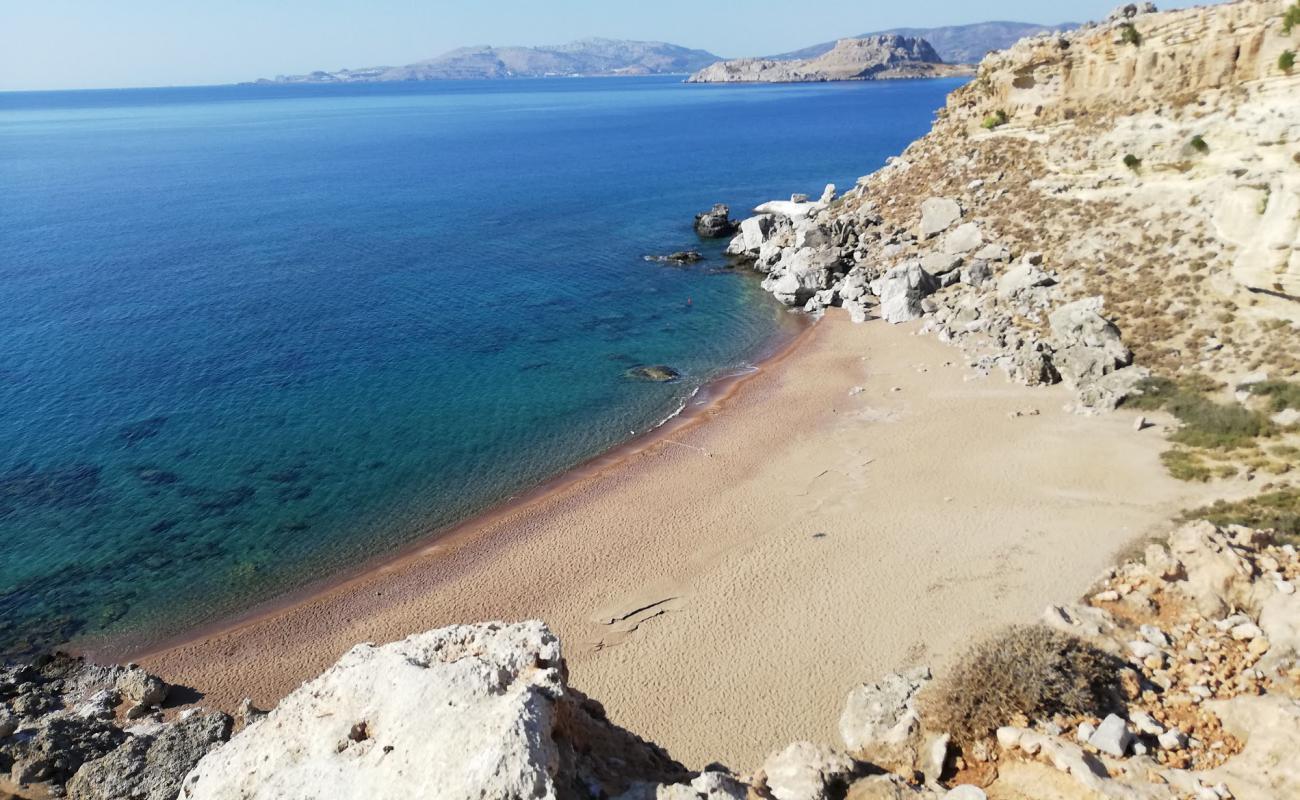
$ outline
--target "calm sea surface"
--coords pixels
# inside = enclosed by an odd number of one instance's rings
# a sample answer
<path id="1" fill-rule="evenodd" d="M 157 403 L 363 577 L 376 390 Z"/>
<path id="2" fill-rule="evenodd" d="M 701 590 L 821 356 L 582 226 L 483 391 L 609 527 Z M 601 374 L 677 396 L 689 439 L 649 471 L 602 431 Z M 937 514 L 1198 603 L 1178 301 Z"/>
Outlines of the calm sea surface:
<path id="1" fill-rule="evenodd" d="M 247 608 L 295 586 L 365 562 L 518 493 L 661 422 L 706 381 L 743 369 L 791 331 L 793 320 L 745 272 L 726 269 L 720 243 L 700 243 L 691 231 L 692 214 L 720 200 L 738 209 L 833 182 L 845 188 L 924 132 L 954 81 L 778 86 L 686 86 L 670 78 L 441 83 L 350 87 L 246 87 L 0 94 L 0 654 L 17 655 L 88 636 L 163 636 Z M 678 384 L 647 384 L 624 377 L 631 366 L 663 363 L 684 372 Z M 643 255 L 700 248 L 708 260 L 686 268 L 646 262 Z"/>

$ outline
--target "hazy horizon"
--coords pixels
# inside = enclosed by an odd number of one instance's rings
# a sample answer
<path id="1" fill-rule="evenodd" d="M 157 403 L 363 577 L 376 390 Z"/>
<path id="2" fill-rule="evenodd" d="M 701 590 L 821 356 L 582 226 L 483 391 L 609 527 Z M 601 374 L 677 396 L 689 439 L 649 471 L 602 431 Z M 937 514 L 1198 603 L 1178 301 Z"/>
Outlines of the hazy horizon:
<path id="1" fill-rule="evenodd" d="M 280 74 L 413 63 L 465 45 L 542 46 L 595 37 L 667 42 L 731 58 L 783 52 L 868 31 L 907 27 L 937 27 L 997 20 L 1050 25 L 1104 18 L 1116 4 L 1115 0 L 1091 0 L 1050 8 L 1031 0 L 989 0 L 978 7 L 956 0 L 924 0 L 904 6 L 865 8 L 848 0 L 829 0 L 792 14 L 786 4 L 773 0 L 698 6 L 686 0 L 664 0 L 647 7 L 623 7 L 583 0 L 561 0 L 543 5 L 517 0 L 504 0 L 490 8 L 460 8 L 445 0 L 419 6 L 406 0 L 378 0 L 365 6 L 336 0 L 287 0 L 272 7 L 249 0 L 238 0 L 196 8 L 155 0 L 128 0 L 108 5 L 79 0 L 49 0 L 37 6 L 0 0 L 0 10 L 8 22 L 0 33 L 0 91 L 231 84 Z M 1186 0 L 1160 6 L 1175 8 L 1197 4 Z"/>

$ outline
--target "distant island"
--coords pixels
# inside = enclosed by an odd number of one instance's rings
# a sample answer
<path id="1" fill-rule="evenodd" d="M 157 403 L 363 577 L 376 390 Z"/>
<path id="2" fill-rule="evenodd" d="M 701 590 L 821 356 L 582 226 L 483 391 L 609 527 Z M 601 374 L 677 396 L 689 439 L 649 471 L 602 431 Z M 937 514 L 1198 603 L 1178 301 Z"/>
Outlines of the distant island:
<path id="1" fill-rule="evenodd" d="M 722 59 L 717 54 L 662 42 L 647 42 L 593 38 L 556 46 L 530 47 L 504 47 L 482 46 L 456 49 L 433 58 L 401 66 L 381 66 L 333 71 L 316 71 L 301 75 L 285 75 L 255 81 L 260 84 L 312 83 L 366 83 L 439 80 L 678 74 L 689 74 Z"/>
<path id="2" fill-rule="evenodd" d="M 689 83 L 758 82 L 773 83 L 872 80 L 945 77 L 972 73 L 970 68 L 945 63 L 929 42 L 924 39 L 888 34 L 863 38 L 839 40 L 829 51 L 811 58 L 786 60 L 755 58 L 740 59 L 715 63 L 690 76 Z"/>
<path id="3" fill-rule="evenodd" d="M 1075 22 L 1052 25 L 1004 21 L 990 21 L 972 24 L 931 28 L 901 28 L 865 33 L 851 38 L 864 39 L 887 35 L 923 39 L 931 45 L 946 64 L 976 64 L 990 52 L 1009 48 L 1023 38 L 1056 31 L 1066 32 L 1080 27 Z M 829 41 L 785 53 L 765 57 L 771 60 L 781 61 L 814 59 L 833 50 L 838 42 Z"/>

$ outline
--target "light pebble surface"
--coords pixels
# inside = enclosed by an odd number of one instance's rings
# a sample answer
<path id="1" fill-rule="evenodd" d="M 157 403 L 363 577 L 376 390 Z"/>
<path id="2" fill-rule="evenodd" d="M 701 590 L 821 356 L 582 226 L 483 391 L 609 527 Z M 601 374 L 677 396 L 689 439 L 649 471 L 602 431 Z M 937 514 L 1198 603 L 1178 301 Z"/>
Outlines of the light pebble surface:
<path id="1" fill-rule="evenodd" d="M 1056 412 L 1008 420 L 1008 413 L 1029 404 L 1058 409 L 1069 400 L 1065 390 L 1016 387 L 997 376 L 965 383 L 959 370 L 916 371 L 915 364 L 939 364 L 954 357 L 952 349 L 905 326 L 855 325 L 833 310 L 785 357 L 772 361 L 691 423 L 654 444 L 376 571 L 236 629 L 201 638 L 140 659 L 149 670 L 205 693 L 204 703 L 233 709 L 245 695 L 268 706 L 359 641 L 387 641 L 452 623 L 543 618 L 561 635 L 574 686 L 602 701 L 614 721 L 659 743 L 691 767 L 719 759 L 740 770 L 753 769 L 778 745 L 797 739 L 838 743 L 835 725 L 848 691 L 856 684 L 920 662 L 942 669 L 971 638 L 1005 624 L 1036 619 L 1046 604 L 1080 596 L 1126 542 L 1158 525 L 1192 497 L 1191 490 L 1167 477 L 1158 461 L 1161 437 L 1132 437 L 1133 414 L 1088 418 Z"/>

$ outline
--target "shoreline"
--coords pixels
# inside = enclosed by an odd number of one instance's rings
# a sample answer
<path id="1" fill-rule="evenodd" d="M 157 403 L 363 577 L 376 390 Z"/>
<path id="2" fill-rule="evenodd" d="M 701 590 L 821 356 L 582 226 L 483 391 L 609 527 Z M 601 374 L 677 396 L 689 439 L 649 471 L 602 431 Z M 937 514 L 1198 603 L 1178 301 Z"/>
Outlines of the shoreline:
<path id="1" fill-rule="evenodd" d="M 552 495 L 618 467 L 668 437 L 700 423 L 709 413 L 727 402 L 742 384 L 787 359 L 814 330 L 819 320 L 803 317 L 794 335 L 779 336 L 758 352 L 750 368 L 736 370 L 703 383 L 683 401 L 682 407 L 653 425 L 601 453 L 564 470 L 534 486 L 508 496 L 460 522 L 416 536 L 406 544 L 349 569 L 311 580 L 299 587 L 236 614 L 221 617 L 174 634 L 156 637 L 142 634 L 74 640 L 61 649 L 100 663 L 122 663 L 141 660 L 181 646 L 216 636 L 232 634 L 301 605 L 345 591 L 372 577 L 400 569 L 404 563 L 427 556 L 457 537 L 467 535 L 542 501 Z"/>
<path id="2" fill-rule="evenodd" d="M 920 662 L 940 669 L 975 635 L 1038 615 L 1045 605 L 1082 594 L 1122 546 L 1164 524 L 1193 491 L 1165 475 L 1158 458 L 1162 436 L 1134 433 L 1129 413 L 1086 419 L 1058 411 L 1068 398 L 1063 389 L 1032 389 L 993 378 L 967 381 L 954 350 L 910 326 L 855 325 L 834 311 L 758 372 L 740 377 L 722 399 L 619 460 L 523 505 L 513 507 L 322 594 L 138 658 L 148 671 L 198 692 L 201 705 L 233 710 L 245 696 L 266 708 L 359 642 L 385 642 L 448 624 L 543 618 L 562 639 L 574 686 L 600 699 L 615 722 L 654 740 L 686 764 L 721 758 L 739 768 L 755 767 L 772 741 L 832 739 L 844 695 L 856 683 Z M 1042 414 L 1014 417 L 1030 404 Z"/>

